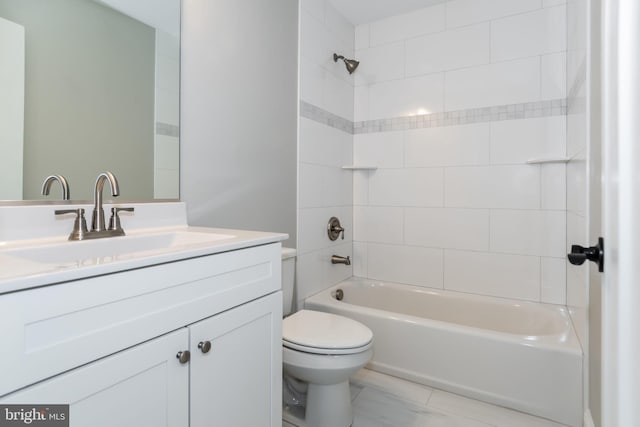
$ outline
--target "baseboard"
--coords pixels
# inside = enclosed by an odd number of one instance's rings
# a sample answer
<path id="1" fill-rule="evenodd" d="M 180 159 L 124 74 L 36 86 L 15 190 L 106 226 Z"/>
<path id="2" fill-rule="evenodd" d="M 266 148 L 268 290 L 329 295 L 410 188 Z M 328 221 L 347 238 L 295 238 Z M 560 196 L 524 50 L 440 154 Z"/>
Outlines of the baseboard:
<path id="1" fill-rule="evenodd" d="M 589 409 L 587 409 L 584 414 L 584 416 L 583 427 L 595 427 L 594 421 L 593 420 Z"/>

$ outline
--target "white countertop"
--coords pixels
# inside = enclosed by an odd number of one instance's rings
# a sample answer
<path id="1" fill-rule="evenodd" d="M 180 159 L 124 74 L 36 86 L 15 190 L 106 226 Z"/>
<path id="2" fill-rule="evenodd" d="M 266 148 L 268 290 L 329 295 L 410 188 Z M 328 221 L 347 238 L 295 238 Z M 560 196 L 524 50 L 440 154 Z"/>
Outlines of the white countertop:
<path id="1" fill-rule="evenodd" d="M 52 207 L 21 208 L 16 212 L 9 212 L 15 225 L 16 213 L 25 216 L 35 216 L 26 223 L 40 224 L 41 238 L 35 238 L 30 226 L 26 237 L 23 232 L 21 239 L 15 231 L 4 231 L 4 239 L 0 239 L 0 294 L 133 269 L 283 241 L 288 238 L 288 234 L 187 226 L 182 204 L 152 205 L 138 205 L 136 209 L 137 217 L 122 219 L 127 236 L 81 241 L 67 241 L 68 234 L 71 230 L 72 221 L 64 221 L 64 235 L 60 235 L 61 227 L 57 224 L 43 224 L 44 220 L 60 222 L 59 218 L 53 218 Z M 145 209 L 157 211 L 159 206 L 165 213 L 172 209 L 178 214 L 159 220 L 157 215 L 150 221 L 144 222 L 155 227 L 141 226 Z M 0 217 L 9 215 L 3 208 Z M 125 221 L 129 221 L 130 229 L 125 225 Z M 155 247 L 155 242 L 162 243 Z"/>
<path id="2" fill-rule="evenodd" d="M 282 241 L 289 237 L 284 234 L 237 230 L 182 226 L 184 227 L 167 227 L 134 231 L 123 237 L 115 237 L 106 239 L 122 239 L 133 238 L 147 233 L 168 234 L 175 232 L 192 232 L 217 235 L 222 234 L 230 237 L 210 242 L 202 241 L 190 242 L 169 248 L 147 249 L 131 252 L 117 256 L 86 257 L 71 262 L 67 261 L 37 262 L 30 259 L 13 255 L 18 251 L 36 243 L 38 250 L 50 248 L 54 252 L 59 245 L 78 245 L 99 243 L 99 240 L 70 242 L 65 238 L 42 239 L 35 242 L 13 242 L 0 247 L 0 294 L 68 281 L 171 262 Z"/>

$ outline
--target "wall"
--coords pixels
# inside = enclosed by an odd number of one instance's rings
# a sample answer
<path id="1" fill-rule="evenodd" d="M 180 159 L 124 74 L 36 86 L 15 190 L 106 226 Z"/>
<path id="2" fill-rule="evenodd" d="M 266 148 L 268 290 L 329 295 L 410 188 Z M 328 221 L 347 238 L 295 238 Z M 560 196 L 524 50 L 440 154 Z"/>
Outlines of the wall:
<path id="1" fill-rule="evenodd" d="M 107 170 L 113 171 L 120 181 L 122 199 L 150 199 L 153 195 L 153 136 L 155 37 L 153 29 L 104 6 L 82 0 L 67 0 L 52 2 L 29 2 L 21 0 L 7 0 L 0 3 L 0 15 L 24 26 L 26 37 L 25 110 L 24 135 L 24 199 L 39 199 L 43 179 L 50 174 L 64 174 L 69 180 L 73 199 L 92 199 L 93 183 L 98 173 Z"/>
<path id="2" fill-rule="evenodd" d="M 300 96 L 298 238 L 297 281 L 297 298 L 299 302 L 309 296 L 352 275 L 352 267 L 330 264 L 330 255 L 352 256 L 353 217 L 352 200 L 352 172 L 341 168 L 352 163 L 353 119 L 353 77 L 349 75 L 342 62 L 336 63 L 331 59 L 334 52 L 352 59 L 354 54 L 354 27 L 325 0 L 303 0 L 301 4 L 300 21 Z M 338 217 L 346 230 L 344 240 L 330 241 L 327 236 L 327 223 L 332 216 Z"/>
<path id="3" fill-rule="evenodd" d="M 601 202 L 600 189 L 601 185 L 600 102 L 600 2 L 591 0 L 569 0 L 567 4 L 568 18 L 568 48 L 567 67 L 568 89 L 567 144 L 568 155 L 571 159 L 567 166 L 567 222 L 570 226 L 567 231 L 567 244 L 594 245 L 601 234 Z M 601 276 L 594 264 L 580 266 L 567 265 L 567 301 L 573 322 L 585 353 L 585 407 L 595 426 L 600 426 L 600 355 L 601 351 L 600 332 Z"/>
<path id="4" fill-rule="evenodd" d="M 181 81 L 181 139 L 180 156 L 181 200 L 187 202 L 189 223 L 193 225 L 261 230 L 289 233 L 290 238 L 285 244 L 292 245 L 296 240 L 296 190 L 297 34 L 297 0 L 250 1 L 218 0 L 184 0 L 182 20 Z"/>
<path id="5" fill-rule="evenodd" d="M 25 34 L 24 27 L 0 17 L 0 93 L 2 93 L 0 100 L 0 168 L 3 172 L 0 181 L 0 200 L 21 200 L 23 191 L 23 155 L 24 121 L 24 90 L 25 68 Z"/>
<path id="6" fill-rule="evenodd" d="M 356 58 L 362 62 L 355 75 L 354 163 L 378 166 L 376 171 L 354 173 L 354 275 L 449 290 L 561 304 L 566 302 L 565 273 L 566 231 L 565 164 L 528 165 L 526 161 L 533 158 L 563 158 L 566 154 L 566 6 L 564 1 L 503 1 L 456 0 L 356 27 Z"/>

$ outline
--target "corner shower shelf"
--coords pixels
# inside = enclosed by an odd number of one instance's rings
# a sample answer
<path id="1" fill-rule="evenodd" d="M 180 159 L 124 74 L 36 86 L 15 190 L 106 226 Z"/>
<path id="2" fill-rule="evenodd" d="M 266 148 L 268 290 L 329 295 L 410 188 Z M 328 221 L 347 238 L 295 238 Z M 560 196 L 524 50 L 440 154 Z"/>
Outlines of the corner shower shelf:
<path id="1" fill-rule="evenodd" d="M 566 157 L 559 157 L 555 158 L 533 158 L 526 161 L 526 164 L 542 164 L 561 163 L 566 163 L 570 161 L 570 159 Z"/>
<path id="2" fill-rule="evenodd" d="M 375 170 L 379 167 L 376 166 L 364 165 L 349 165 L 345 166 L 342 166 L 342 169 L 349 170 Z"/>

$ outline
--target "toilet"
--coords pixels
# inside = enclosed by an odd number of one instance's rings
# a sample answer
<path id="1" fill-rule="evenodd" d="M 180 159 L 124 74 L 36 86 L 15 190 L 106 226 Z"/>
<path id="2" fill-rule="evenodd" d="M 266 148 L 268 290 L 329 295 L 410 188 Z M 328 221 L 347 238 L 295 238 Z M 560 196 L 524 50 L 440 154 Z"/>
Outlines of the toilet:
<path id="1" fill-rule="evenodd" d="M 282 265 L 283 315 L 288 317 L 283 318 L 283 364 L 285 380 L 284 388 L 306 391 L 305 415 L 300 427 L 349 427 L 353 421 L 349 383 L 349 377 L 367 364 L 373 355 L 373 335 L 371 330 L 364 325 L 354 320 L 333 314 L 303 309 L 291 315 L 294 297 L 295 267 L 296 250 L 289 248 L 282 248 Z"/>

